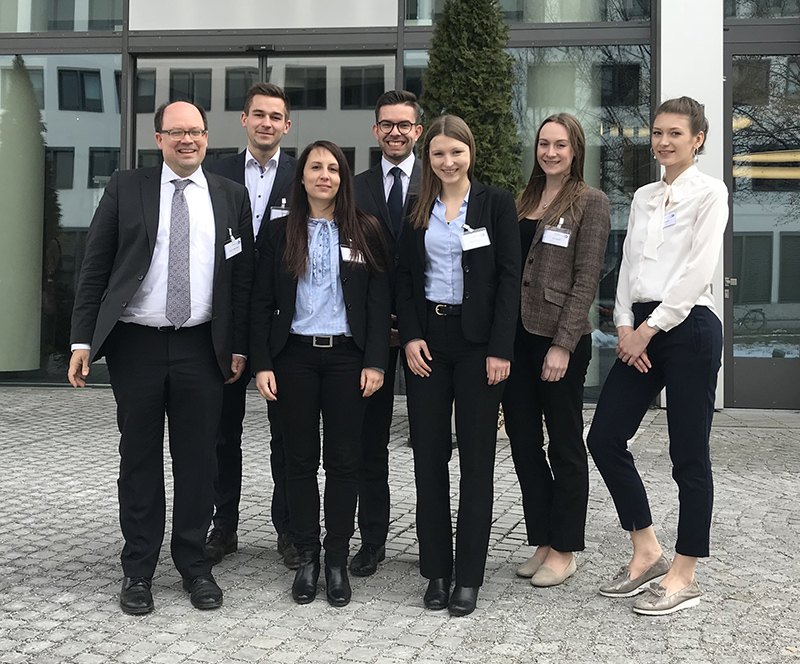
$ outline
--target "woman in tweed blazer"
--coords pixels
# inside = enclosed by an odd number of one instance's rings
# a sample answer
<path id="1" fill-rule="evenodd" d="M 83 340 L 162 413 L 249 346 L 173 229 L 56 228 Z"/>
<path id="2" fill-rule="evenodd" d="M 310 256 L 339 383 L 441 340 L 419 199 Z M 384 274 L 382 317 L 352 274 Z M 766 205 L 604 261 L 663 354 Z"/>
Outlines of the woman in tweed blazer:
<path id="1" fill-rule="evenodd" d="M 591 325 L 587 314 L 596 292 L 610 228 L 609 204 L 606 195 L 583 182 L 585 139 L 580 123 L 572 115 L 561 113 L 545 118 L 536 135 L 536 159 L 529 183 L 517 202 L 523 261 L 520 319 L 515 342 L 515 361 L 503 399 L 506 426 L 521 487 L 529 544 L 537 546 L 535 554 L 517 570 L 519 576 L 530 577 L 533 586 L 559 585 L 576 571 L 574 551 L 584 550 L 584 534 L 588 495 L 588 461 L 582 435 L 583 384 L 591 355 Z M 548 453 L 544 452 L 543 417 L 549 434 Z"/>

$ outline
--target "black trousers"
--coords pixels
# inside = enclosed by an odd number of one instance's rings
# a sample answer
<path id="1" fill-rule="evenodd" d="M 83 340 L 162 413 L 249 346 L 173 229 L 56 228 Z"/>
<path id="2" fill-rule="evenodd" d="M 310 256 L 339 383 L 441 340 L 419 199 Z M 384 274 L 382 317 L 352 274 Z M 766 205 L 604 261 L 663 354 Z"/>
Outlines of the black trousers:
<path id="1" fill-rule="evenodd" d="M 623 528 L 628 531 L 639 530 L 653 525 L 646 492 L 626 443 L 636 432 L 649 405 L 662 389 L 666 386 L 669 451 L 673 466 L 672 475 L 679 488 L 679 515 L 676 551 L 685 556 L 708 557 L 713 498 L 713 484 L 709 448 L 709 439 L 714 407 L 716 382 L 721 360 L 722 333 L 720 320 L 706 307 L 696 305 L 681 324 L 667 332 L 658 332 L 647 348 L 652 367 L 646 375 L 617 359 L 607 378 L 600 396 L 587 442 L 593 458 L 612 496 Z M 640 303 L 633 306 L 637 327 L 658 303 Z"/>
<path id="2" fill-rule="evenodd" d="M 210 324 L 167 332 L 134 324 L 118 323 L 106 344 L 105 350 L 111 383 L 117 404 L 118 425 L 121 435 L 119 450 L 121 459 L 118 485 L 121 529 L 125 542 L 121 557 L 125 576 L 153 576 L 163 539 L 166 517 L 163 450 L 164 420 L 167 416 L 174 488 L 171 546 L 172 558 L 180 574 L 187 579 L 210 572 L 211 565 L 205 554 L 204 545 L 213 507 L 214 451 L 221 409 L 223 380 L 212 345 Z"/>
<path id="3" fill-rule="evenodd" d="M 384 385 L 368 399 L 362 430 L 358 478 L 358 522 L 362 543 L 377 546 L 383 546 L 387 540 L 390 514 L 389 459 L 388 448 L 394 401 L 394 385 L 399 351 L 399 347 L 391 347 L 390 352 L 389 367 L 384 377 Z"/>
<path id="4" fill-rule="evenodd" d="M 454 400 L 460 470 L 459 501 L 455 541 L 455 579 L 460 586 L 480 586 L 483 582 L 492 519 L 494 467 L 498 410 L 504 384 L 488 386 L 486 370 L 487 345 L 468 342 L 463 336 L 460 316 L 440 316 L 430 313 L 425 341 L 434 360 L 428 361 L 431 371 L 428 377 L 422 378 L 407 370 L 409 422 L 413 450 L 417 498 L 416 518 L 421 575 L 429 579 L 452 576 L 454 557 L 450 500 L 449 463 L 452 454 L 451 415 Z"/>
<path id="5" fill-rule="evenodd" d="M 509 436 L 515 468 L 520 484 L 529 545 L 548 545 L 561 552 L 581 551 L 585 548 L 584 537 L 589 488 L 588 461 L 584 443 L 582 410 L 584 381 L 591 356 L 591 336 L 587 334 L 580 339 L 571 357 L 564 377 L 555 383 L 541 380 L 542 364 L 552 344 L 552 338 L 530 334 L 519 325 L 515 341 L 515 361 L 504 393 L 503 402 L 506 430 Z M 546 455 L 544 448 L 543 417 L 550 438 Z"/>
<path id="6" fill-rule="evenodd" d="M 322 413 L 324 441 L 322 445 L 323 466 L 325 471 L 324 518 L 326 533 L 324 544 L 326 564 L 332 566 L 345 565 L 349 551 L 349 541 L 353 534 L 358 490 L 357 474 L 361 433 L 366 403 L 360 389 L 360 377 L 363 365 L 363 354 L 351 339 L 327 349 L 315 348 L 290 336 L 286 346 L 274 360 L 278 399 L 276 404 L 284 439 L 286 458 L 287 488 L 291 529 L 298 552 L 320 551 L 320 501 L 317 478 L 320 456 L 319 418 Z"/>
<path id="7" fill-rule="evenodd" d="M 251 376 L 249 361 L 242 376 L 237 382 L 223 386 L 222 413 L 216 449 L 217 472 L 215 480 L 215 504 L 214 526 L 226 532 L 235 532 L 238 528 L 242 481 L 242 433 L 245 414 L 246 392 Z M 285 458 L 280 428 L 277 423 L 274 409 L 268 401 L 268 415 L 271 437 L 270 443 L 271 453 L 270 457 L 273 481 L 272 520 L 278 534 L 288 533 L 289 528 L 288 507 L 286 497 L 285 468 Z"/>

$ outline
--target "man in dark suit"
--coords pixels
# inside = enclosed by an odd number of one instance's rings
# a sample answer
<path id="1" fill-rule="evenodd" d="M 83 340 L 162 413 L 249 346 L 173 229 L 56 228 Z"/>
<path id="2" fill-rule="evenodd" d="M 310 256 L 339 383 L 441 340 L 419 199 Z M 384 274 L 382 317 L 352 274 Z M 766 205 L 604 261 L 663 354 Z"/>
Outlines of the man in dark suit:
<path id="1" fill-rule="evenodd" d="M 372 131 L 383 153 L 379 163 L 356 176 L 354 183 L 356 205 L 364 211 L 377 218 L 383 231 L 390 254 L 394 259 L 391 272 L 392 302 L 394 307 L 394 268 L 397 258 L 397 245 L 409 200 L 419 189 L 421 167 L 412 150 L 422 132 L 419 104 L 413 92 L 387 91 L 378 99 L 375 110 L 376 121 Z M 388 446 L 393 406 L 393 394 L 399 347 L 396 325 L 393 325 L 389 366 L 382 388 L 369 399 L 363 426 L 359 478 L 359 496 L 358 519 L 362 545 L 359 551 L 351 560 L 350 569 L 355 576 L 372 575 L 385 557 L 385 543 L 388 532 L 390 505 L 388 477 Z"/>
<path id="2" fill-rule="evenodd" d="M 296 168 L 296 159 L 280 149 L 280 141 L 291 127 L 289 100 L 283 89 L 273 84 L 260 82 L 251 87 L 246 96 L 241 122 L 246 131 L 248 139 L 247 148 L 234 157 L 209 163 L 208 170 L 246 186 L 250 196 L 257 259 L 266 227 L 272 218 L 285 214 L 281 209 L 287 206 Z M 241 444 L 247 387 L 252 372 L 248 363 L 242 379 L 224 387 L 222 416 L 216 453 L 218 471 L 215 486 L 215 511 L 212 529 L 207 538 L 206 549 L 215 564 L 238 548 L 238 526 L 242 479 L 242 455 Z M 278 550 L 288 568 L 296 569 L 300 562 L 290 533 L 285 478 L 285 459 L 280 429 L 277 423 L 274 407 L 267 405 L 271 434 L 271 467 L 273 480 L 272 519 L 278 535 Z"/>
<path id="3" fill-rule="evenodd" d="M 248 345 L 249 302 L 253 275 L 253 236 L 249 201 L 245 188 L 200 168 L 207 146 L 207 119 L 204 109 L 185 101 L 161 105 L 155 116 L 156 141 L 165 160 L 161 166 L 114 173 L 97 208 L 89 230 L 72 319 L 72 355 L 67 376 L 74 387 L 83 387 L 92 361 L 105 355 L 117 407 L 121 459 L 118 485 L 121 530 L 125 541 L 121 557 L 124 576 L 119 603 L 125 613 L 142 614 L 153 610 L 151 585 L 164 534 L 166 510 L 163 464 L 164 416 L 168 418 L 174 489 L 171 555 L 196 608 L 211 609 L 222 605 L 222 592 L 214 580 L 204 546 L 213 507 L 214 450 L 222 400 L 223 383 L 236 381 L 243 372 Z"/>

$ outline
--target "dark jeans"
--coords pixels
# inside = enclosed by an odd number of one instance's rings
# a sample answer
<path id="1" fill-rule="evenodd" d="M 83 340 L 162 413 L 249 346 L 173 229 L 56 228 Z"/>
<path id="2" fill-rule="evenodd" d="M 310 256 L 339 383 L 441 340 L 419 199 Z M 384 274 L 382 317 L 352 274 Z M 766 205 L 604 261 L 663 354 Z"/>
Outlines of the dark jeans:
<path id="1" fill-rule="evenodd" d="M 520 484 L 529 545 L 550 545 L 559 552 L 583 551 L 589 487 L 587 454 L 583 439 L 583 389 L 587 369 L 591 356 L 591 336 L 587 334 L 580 339 L 571 357 L 564 377 L 555 383 L 541 380 L 544 358 L 552 344 L 552 338 L 529 334 L 519 325 L 515 342 L 515 359 L 503 398 L 506 430 L 509 436 L 515 468 Z M 545 454 L 542 418 L 548 430 L 549 444 Z"/>
<path id="2" fill-rule="evenodd" d="M 320 500 L 317 479 L 320 457 L 319 417 L 322 413 L 324 442 L 322 446 L 323 467 L 325 471 L 324 514 L 326 533 L 324 543 L 326 564 L 333 566 L 345 565 L 349 551 L 349 541 L 353 533 L 358 489 L 357 474 L 361 431 L 366 403 L 360 389 L 360 378 L 363 362 L 363 354 L 351 339 L 327 349 L 316 348 L 290 337 L 285 348 L 274 360 L 278 397 L 276 404 L 284 439 L 286 458 L 287 489 L 291 527 L 298 552 L 320 551 Z"/>
<path id="3" fill-rule="evenodd" d="M 121 557 L 125 576 L 153 577 L 164 534 L 166 511 L 163 446 L 164 418 L 168 420 L 170 451 L 174 484 L 171 551 L 176 568 L 185 579 L 210 572 L 211 565 L 205 554 L 204 546 L 213 506 L 214 450 L 221 408 L 223 379 L 212 345 L 210 323 L 169 332 L 134 324 L 118 323 L 106 344 L 105 351 L 112 386 L 117 404 L 117 416 L 120 433 L 120 473 L 118 483 L 121 528 L 125 542 Z"/>
<path id="4" fill-rule="evenodd" d="M 676 551 L 685 556 L 708 557 L 713 498 L 713 484 L 709 448 L 709 439 L 714 407 L 716 382 L 721 359 L 722 333 L 720 320 L 707 307 L 695 306 L 683 322 L 669 331 L 656 333 L 647 349 L 652 368 L 645 374 L 617 359 L 604 384 L 587 441 L 591 454 L 612 496 L 623 528 L 628 531 L 639 530 L 653 525 L 646 492 L 626 443 L 636 432 L 649 405 L 662 389 L 666 386 L 669 451 L 673 466 L 672 475 L 678 486 L 680 507 Z M 637 327 L 658 303 L 639 303 L 633 307 Z"/>
<path id="5" fill-rule="evenodd" d="M 410 432 L 413 449 L 417 499 L 417 527 L 421 575 L 430 579 L 452 576 L 454 556 L 450 501 L 449 463 L 452 453 L 451 416 L 454 399 L 460 471 L 459 502 L 455 543 L 455 579 L 460 586 L 482 586 L 492 520 L 493 482 L 498 410 L 504 384 L 488 386 L 486 370 L 487 345 L 469 342 L 463 337 L 460 316 L 440 316 L 430 313 L 425 341 L 434 360 L 428 362 L 432 372 L 425 379 L 406 370 Z"/>

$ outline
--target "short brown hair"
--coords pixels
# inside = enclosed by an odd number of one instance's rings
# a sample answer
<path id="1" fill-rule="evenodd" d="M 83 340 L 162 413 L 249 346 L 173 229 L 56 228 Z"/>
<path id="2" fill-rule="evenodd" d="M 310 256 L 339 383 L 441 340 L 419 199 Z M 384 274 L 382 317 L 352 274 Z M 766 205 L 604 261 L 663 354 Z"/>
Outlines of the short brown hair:
<path id="1" fill-rule="evenodd" d="M 415 113 L 415 120 L 418 125 L 421 120 L 421 109 L 415 94 L 411 92 L 403 90 L 392 90 L 384 92 L 378 99 L 375 108 L 375 114 L 376 124 L 379 120 L 380 109 L 384 106 L 397 105 L 407 105 L 413 108 Z"/>
<path id="2" fill-rule="evenodd" d="M 261 95 L 276 98 L 283 100 L 285 107 L 286 119 L 288 119 L 290 114 L 290 103 L 287 95 L 282 88 L 275 84 L 263 82 L 258 82 L 251 87 L 248 91 L 245 100 L 243 112 L 248 115 L 254 96 Z"/>
<path id="3" fill-rule="evenodd" d="M 163 129 L 163 116 L 166 108 L 172 104 L 183 101 L 192 105 L 198 110 L 202 118 L 204 129 L 208 131 L 208 123 L 207 114 L 204 108 L 194 102 L 186 100 L 177 100 L 172 102 L 166 102 L 160 105 L 157 110 L 154 117 L 154 125 L 156 133 L 160 133 Z"/>

